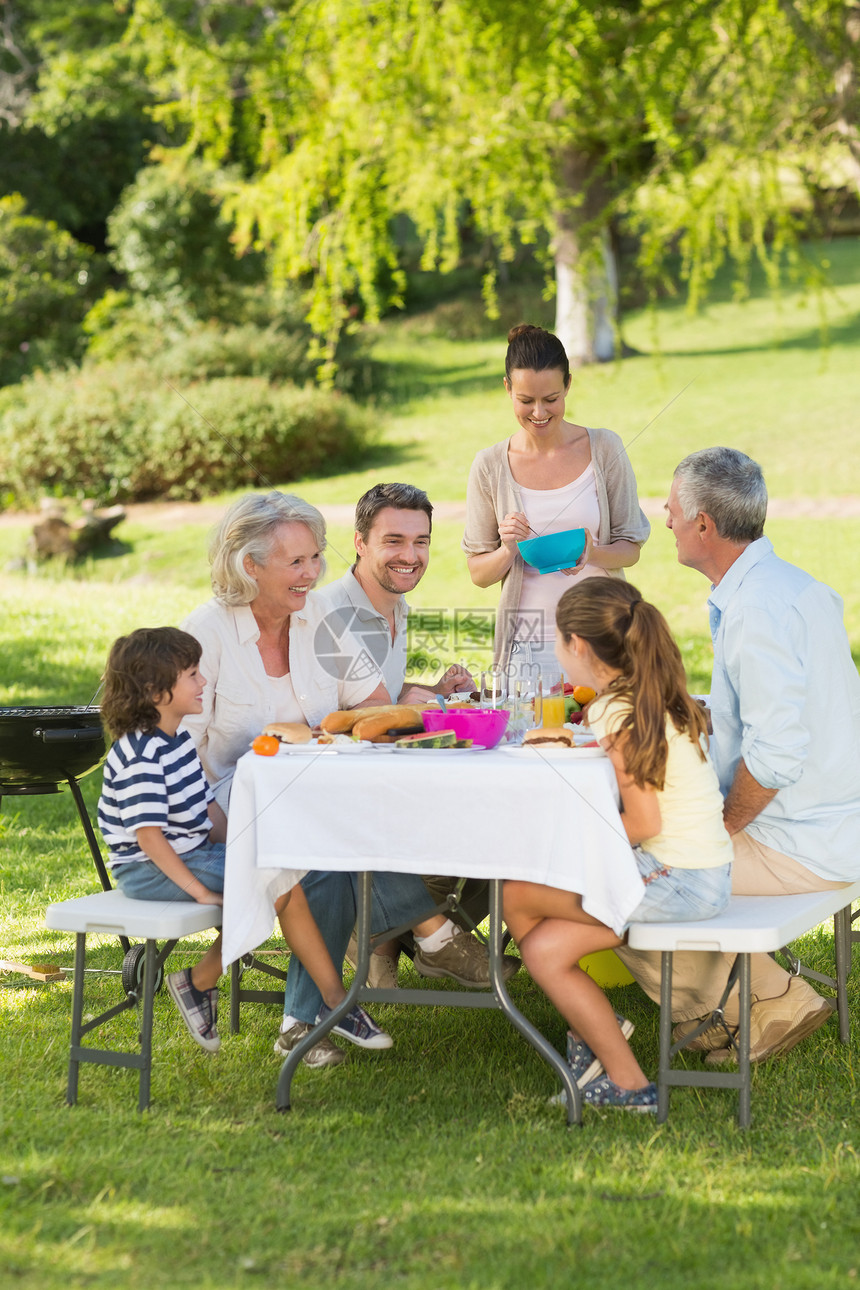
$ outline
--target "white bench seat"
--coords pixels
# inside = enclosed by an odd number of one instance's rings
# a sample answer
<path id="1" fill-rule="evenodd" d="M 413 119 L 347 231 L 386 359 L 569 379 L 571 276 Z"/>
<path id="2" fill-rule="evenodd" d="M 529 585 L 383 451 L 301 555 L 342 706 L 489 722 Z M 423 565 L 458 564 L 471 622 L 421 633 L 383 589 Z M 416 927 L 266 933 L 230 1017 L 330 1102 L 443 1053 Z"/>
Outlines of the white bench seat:
<path id="1" fill-rule="evenodd" d="M 139 1072 L 139 1110 L 149 1106 L 152 1048 L 153 1001 L 157 974 L 178 940 L 194 933 L 221 926 L 221 906 L 200 904 L 190 901 L 144 901 L 129 898 L 116 889 L 49 905 L 44 918 L 48 929 L 75 932 L 76 940 L 69 1070 L 66 1099 L 70 1106 L 76 1103 L 79 1065 L 84 1062 L 104 1065 L 136 1068 Z M 83 1023 L 86 939 L 91 933 L 143 938 L 145 945 L 141 995 L 132 990 L 121 1003 L 87 1022 Z M 139 1053 L 86 1047 L 80 1043 L 84 1035 L 138 1002 L 142 1004 Z M 156 941 L 166 941 L 159 953 Z"/>
<path id="2" fill-rule="evenodd" d="M 851 903 L 860 899 L 860 881 L 842 889 L 775 896 L 732 896 L 728 908 L 714 918 L 696 922 L 658 923 L 633 923 L 629 929 L 628 942 L 632 949 L 658 951 L 662 954 L 660 1018 L 660 1066 L 658 1078 L 658 1121 L 665 1121 L 668 1115 L 670 1086 L 727 1087 L 739 1089 L 739 1123 L 744 1129 L 750 1123 L 750 954 L 780 951 L 791 941 L 832 917 L 834 921 L 836 978 L 823 978 L 836 988 L 840 1039 L 847 1044 L 849 1036 L 847 978 L 850 971 L 852 941 L 859 938 L 852 930 Z M 718 951 L 735 955 L 739 987 L 738 1072 L 724 1072 L 674 1069 L 672 1059 L 684 1044 L 672 1045 L 671 987 L 673 953 L 679 951 Z"/>

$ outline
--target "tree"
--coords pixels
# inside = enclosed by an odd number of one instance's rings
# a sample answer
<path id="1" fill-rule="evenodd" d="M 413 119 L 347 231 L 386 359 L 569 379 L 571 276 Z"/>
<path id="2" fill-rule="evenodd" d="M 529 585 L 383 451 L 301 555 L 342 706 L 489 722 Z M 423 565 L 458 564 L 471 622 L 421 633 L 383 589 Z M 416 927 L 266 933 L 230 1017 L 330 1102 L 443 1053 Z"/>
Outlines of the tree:
<path id="1" fill-rule="evenodd" d="M 778 250 L 795 231 L 778 170 L 821 88 L 810 40 L 800 40 L 788 22 L 786 4 L 829 43 L 835 6 L 825 0 L 547 0 L 538 8 L 524 0 L 259 0 L 194 5 L 187 0 L 137 0 L 128 36 L 146 54 L 148 75 L 160 101 L 154 116 L 181 156 L 239 163 L 244 172 L 221 191 L 239 249 L 266 249 L 276 278 L 311 278 L 310 320 L 329 357 L 357 302 L 370 319 L 399 299 L 403 284 L 392 232 L 392 216 L 409 214 L 424 244 L 424 265 L 449 269 L 457 262 L 464 212 L 487 245 L 487 296 L 492 306 L 494 273 L 522 241 L 555 261 L 559 325 L 574 362 L 609 354 L 612 337 L 611 221 L 632 215 L 643 234 L 644 264 L 656 281 L 667 249 L 681 235 L 694 292 L 701 291 L 727 252 L 758 253 L 773 270 L 767 239 L 776 228 Z M 597 332 L 586 316 L 596 303 L 603 324 Z"/>
<path id="2" fill-rule="evenodd" d="M 28 214 L 22 196 L 16 195 L 0 198 L 0 352 L 3 356 L 0 383 L 15 380 L 37 364 L 73 359 L 81 352 L 83 341 L 80 323 L 103 281 L 103 266 L 95 254 L 53 223 Z"/>

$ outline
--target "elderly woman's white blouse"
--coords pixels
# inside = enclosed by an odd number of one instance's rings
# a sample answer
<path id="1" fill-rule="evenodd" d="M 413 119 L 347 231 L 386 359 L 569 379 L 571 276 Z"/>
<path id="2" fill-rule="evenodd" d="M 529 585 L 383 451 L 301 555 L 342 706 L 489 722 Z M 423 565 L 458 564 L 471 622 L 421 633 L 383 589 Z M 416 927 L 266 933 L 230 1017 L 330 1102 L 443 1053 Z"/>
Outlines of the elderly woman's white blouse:
<path id="1" fill-rule="evenodd" d="M 342 627 L 342 621 L 311 591 L 303 609 L 290 615 L 289 641 L 290 679 L 300 713 L 280 710 L 289 688 L 271 684 L 258 649 L 259 627 L 249 606 L 227 607 L 214 598 L 191 613 L 181 626 L 200 642 L 202 649 L 200 668 L 206 680 L 202 714 L 185 717 L 181 725 L 191 734 L 218 802 L 225 810 L 236 762 L 248 749 L 253 738 L 271 721 L 304 719 L 313 727 L 330 711 L 360 705 L 382 682 L 381 674 L 360 642 Z"/>

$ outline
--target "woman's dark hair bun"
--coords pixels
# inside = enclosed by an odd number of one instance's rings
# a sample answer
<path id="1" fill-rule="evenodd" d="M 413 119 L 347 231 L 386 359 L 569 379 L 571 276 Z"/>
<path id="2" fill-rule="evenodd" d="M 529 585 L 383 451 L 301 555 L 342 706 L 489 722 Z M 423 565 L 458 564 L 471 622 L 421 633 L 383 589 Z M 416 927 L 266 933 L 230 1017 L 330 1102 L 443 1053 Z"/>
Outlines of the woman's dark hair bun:
<path id="1" fill-rule="evenodd" d="M 533 333 L 542 331 L 542 329 L 532 324 L 523 323 L 513 326 L 510 330 L 507 337 L 508 345 L 516 339 L 529 333 Z"/>
<path id="2" fill-rule="evenodd" d="M 510 382 L 512 371 L 517 370 L 529 370 L 533 371 L 560 370 L 566 387 L 570 382 L 569 361 L 563 345 L 557 336 L 536 325 L 521 323 L 511 328 L 508 334 L 508 345 L 505 364 L 506 379 Z"/>

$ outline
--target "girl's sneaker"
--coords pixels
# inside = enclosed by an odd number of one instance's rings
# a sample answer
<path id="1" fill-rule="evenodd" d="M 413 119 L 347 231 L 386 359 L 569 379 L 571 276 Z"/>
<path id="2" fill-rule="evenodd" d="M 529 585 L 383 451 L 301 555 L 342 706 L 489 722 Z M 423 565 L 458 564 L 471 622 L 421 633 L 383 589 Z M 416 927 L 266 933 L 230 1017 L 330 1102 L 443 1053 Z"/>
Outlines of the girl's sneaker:
<path id="1" fill-rule="evenodd" d="M 586 1084 L 595 1079 L 604 1072 L 604 1066 L 585 1041 L 575 1039 L 569 1031 L 567 1037 L 567 1058 L 574 1080 L 579 1088 L 584 1088 Z M 634 1024 L 616 1012 L 616 1019 L 625 1039 L 629 1039 L 635 1028 Z"/>
<path id="2" fill-rule="evenodd" d="M 333 1027 L 333 1033 L 345 1038 L 360 1047 L 371 1049 L 387 1049 L 393 1046 L 393 1041 L 390 1035 L 380 1029 L 362 1007 L 357 1005 Z M 324 1020 L 333 1010 L 322 1004 L 316 1019 L 317 1023 Z"/>
<path id="3" fill-rule="evenodd" d="M 582 1092 L 583 1102 L 591 1106 L 622 1109 L 638 1113 L 657 1114 L 657 1086 L 652 1082 L 641 1088 L 632 1090 L 622 1089 L 604 1074 L 586 1085 Z"/>

